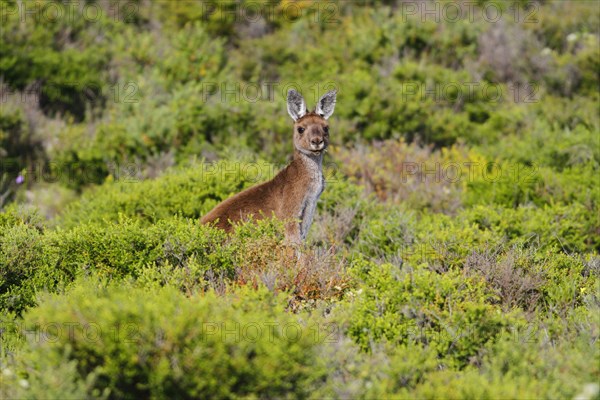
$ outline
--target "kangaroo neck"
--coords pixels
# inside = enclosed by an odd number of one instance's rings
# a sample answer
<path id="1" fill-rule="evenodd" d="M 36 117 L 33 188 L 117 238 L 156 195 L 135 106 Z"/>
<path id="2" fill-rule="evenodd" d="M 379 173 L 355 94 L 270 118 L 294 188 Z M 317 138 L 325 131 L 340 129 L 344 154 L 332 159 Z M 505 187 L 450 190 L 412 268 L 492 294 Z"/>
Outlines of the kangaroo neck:
<path id="1" fill-rule="evenodd" d="M 293 158 L 293 162 L 298 164 L 308 171 L 316 174 L 315 178 L 319 178 L 322 173 L 322 169 L 323 151 L 318 154 L 307 154 L 297 149 L 295 149 Z"/>

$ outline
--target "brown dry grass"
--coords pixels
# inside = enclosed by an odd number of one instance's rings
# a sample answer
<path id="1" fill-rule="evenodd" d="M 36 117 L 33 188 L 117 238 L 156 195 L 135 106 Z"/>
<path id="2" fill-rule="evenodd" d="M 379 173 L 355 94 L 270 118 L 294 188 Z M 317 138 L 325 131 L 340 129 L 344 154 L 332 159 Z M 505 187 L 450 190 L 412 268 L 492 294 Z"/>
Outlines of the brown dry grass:
<path id="1" fill-rule="evenodd" d="M 503 308 L 507 311 L 515 307 L 520 307 L 529 312 L 533 311 L 539 306 L 542 295 L 542 290 L 545 280 L 543 272 L 527 261 L 529 255 L 521 253 L 515 249 L 511 249 L 504 251 L 492 251 L 474 252 L 467 257 L 465 264 L 465 272 L 470 275 L 481 275 L 497 293 Z"/>
<path id="2" fill-rule="evenodd" d="M 238 254 L 236 273 L 233 284 L 257 286 L 263 285 L 275 292 L 287 292 L 291 294 L 289 308 L 294 311 L 310 306 L 321 300 L 338 300 L 351 285 L 350 277 L 346 272 L 346 260 L 337 253 L 334 248 L 323 250 L 319 248 L 310 248 L 306 246 L 293 246 L 278 242 L 277 238 L 261 237 L 242 244 L 243 248 Z"/>

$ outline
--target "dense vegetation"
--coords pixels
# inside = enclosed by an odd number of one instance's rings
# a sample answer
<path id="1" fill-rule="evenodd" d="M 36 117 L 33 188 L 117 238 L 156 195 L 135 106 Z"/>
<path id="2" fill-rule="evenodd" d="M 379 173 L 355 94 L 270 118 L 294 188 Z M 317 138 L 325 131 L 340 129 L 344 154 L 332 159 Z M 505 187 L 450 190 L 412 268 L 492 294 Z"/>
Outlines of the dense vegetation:
<path id="1" fill-rule="evenodd" d="M 496 2 L 308 1 L 93 1 L 77 2 L 0 0 L 2 27 L 0 34 L 0 397 L 17 398 L 324 398 L 600 398 L 600 229 L 599 6 L 591 1 Z M 326 158 L 327 185 L 301 258 L 284 242 L 280 220 L 238 226 L 231 238 L 197 220 L 221 200 L 274 174 L 291 156 L 291 124 L 285 108 L 285 94 L 291 86 L 302 91 L 310 107 L 327 89 L 338 88 L 338 103 L 331 123 L 333 144 Z"/>

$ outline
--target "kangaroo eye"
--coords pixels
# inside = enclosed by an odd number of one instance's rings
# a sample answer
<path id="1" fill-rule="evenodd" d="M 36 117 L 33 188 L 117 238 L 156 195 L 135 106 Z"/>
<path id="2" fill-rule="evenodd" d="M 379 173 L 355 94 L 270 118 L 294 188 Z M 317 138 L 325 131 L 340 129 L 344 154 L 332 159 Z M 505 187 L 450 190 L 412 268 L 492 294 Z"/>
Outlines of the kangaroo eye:
<path id="1" fill-rule="evenodd" d="M 323 128 L 323 129 L 325 133 L 329 133 L 329 128 L 330 127 L 326 126 L 324 127 Z"/>
<path id="2" fill-rule="evenodd" d="M 302 134 L 305 130 L 303 127 L 298 127 L 297 129 L 298 133 Z"/>

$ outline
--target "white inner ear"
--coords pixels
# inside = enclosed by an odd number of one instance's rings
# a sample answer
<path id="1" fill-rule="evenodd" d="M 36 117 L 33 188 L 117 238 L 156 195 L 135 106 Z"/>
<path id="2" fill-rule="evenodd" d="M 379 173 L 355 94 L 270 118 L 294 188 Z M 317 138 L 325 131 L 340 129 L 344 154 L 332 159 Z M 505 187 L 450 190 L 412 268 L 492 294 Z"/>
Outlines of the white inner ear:
<path id="1" fill-rule="evenodd" d="M 323 118 L 327 119 L 333 114 L 335 106 L 336 100 L 336 91 L 330 91 L 321 97 L 317 104 L 316 108 L 316 112 L 322 116 Z"/>
<path id="2" fill-rule="evenodd" d="M 300 118 L 306 114 L 306 106 L 305 102 L 303 98 L 299 93 L 294 91 L 288 94 L 287 105 L 287 109 L 289 114 L 294 121 L 296 121 Z"/>

